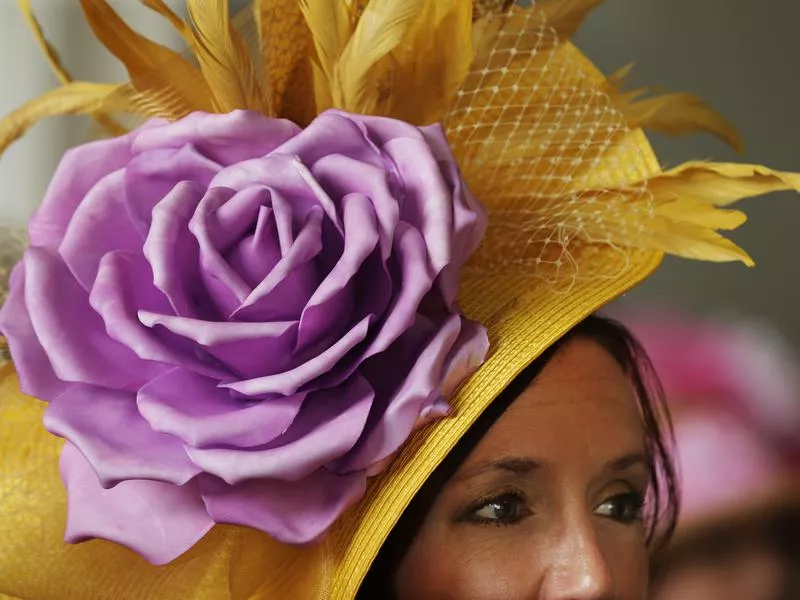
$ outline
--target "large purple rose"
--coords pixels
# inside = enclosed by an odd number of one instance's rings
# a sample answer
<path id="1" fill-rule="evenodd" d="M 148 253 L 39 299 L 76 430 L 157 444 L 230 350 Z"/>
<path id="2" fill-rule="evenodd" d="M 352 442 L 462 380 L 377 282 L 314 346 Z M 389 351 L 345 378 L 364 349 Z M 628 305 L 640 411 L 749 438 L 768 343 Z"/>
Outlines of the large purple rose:
<path id="1" fill-rule="evenodd" d="M 447 393 L 482 361 L 488 348 L 484 329 L 462 317 L 456 304 L 459 271 L 482 237 L 486 215 L 463 183 L 441 129 L 331 111 L 320 116 L 307 129 L 247 111 L 225 115 L 193 114 L 178 122 L 153 121 L 126 136 L 77 148 L 66 155 L 30 228 L 31 245 L 12 275 L 9 297 L 0 314 L 0 329 L 7 336 L 24 391 L 50 402 L 45 423 L 48 430 L 67 439 L 60 465 L 69 494 L 67 541 L 101 537 L 127 545 L 155 563 L 170 561 L 197 541 L 216 521 L 253 526 L 291 544 L 314 540 L 363 493 L 366 478 L 380 470 L 420 422 L 447 413 Z"/>

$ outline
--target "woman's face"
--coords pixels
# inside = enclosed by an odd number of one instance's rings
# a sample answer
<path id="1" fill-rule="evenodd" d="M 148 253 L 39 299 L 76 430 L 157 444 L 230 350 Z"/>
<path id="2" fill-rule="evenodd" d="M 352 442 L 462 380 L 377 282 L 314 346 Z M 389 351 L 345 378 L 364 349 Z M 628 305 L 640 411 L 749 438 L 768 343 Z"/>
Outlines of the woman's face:
<path id="1" fill-rule="evenodd" d="M 648 562 L 641 508 L 650 478 L 639 412 L 627 378 L 613 358 L 594 342 L 576 338 L 557 353 L 529 388 L 500 417 L 444 487 L 421 526 L 395 576 L 395 589 L 400 600 L 450 599 L 467 600 L 641 600 L 647 595 Z"/>

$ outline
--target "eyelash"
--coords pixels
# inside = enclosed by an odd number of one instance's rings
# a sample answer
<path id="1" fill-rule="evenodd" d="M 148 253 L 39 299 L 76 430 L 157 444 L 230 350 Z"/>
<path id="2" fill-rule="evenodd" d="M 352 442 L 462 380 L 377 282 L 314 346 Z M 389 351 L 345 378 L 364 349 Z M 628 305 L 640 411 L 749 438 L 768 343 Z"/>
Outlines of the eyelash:
<path id="1" fill-rule="evenodd" d="M 643 495 L 635 491 L 625 493 L 616 495 L 602 502 L 595 510 L 595 513 L 601 506 L 612 503 L 623 503 L 622 513 L 618 515 L 599 515 L 626 525 L 628 525 L 642 520 L 642 514 L 645 504 L 645 499 Z"/>
<path id="2" fill-rule="evenodd" d="M 526 497 L 520 490 L 512 490 L 482 498 L 473 503 L 461 513 L 457 520 L 463 522 L 468 522 L 485 526 L 501 527 L 515 525 L 533 513 L 526 505 Z M 621 515 L 599 515 L 625 525 L 629 525 L 642 520 L 642 512 L 645 505 L 645 499 L 643 495 L 634 491 L 612 496 L 596 507 L 595 512 L 601 507 L 611 503 L 622 504 Z M 519 513 L 510 518 L 490 518 L 478 516 L 478 512 L 494 504 L 498 505 L 512 501 Z"/>
<path id="3" fill-rule="evenodd" d="M 464 522 L 468 522 L 480 525 L 499 527 L 515 525 L 531 514 L 533 513 L 526 505 L 527 500 L 525 494 L 519 490 L 514 489 L 479 499 L 466 508 L 457 520 Z M 490 518 L 478 516 L 477 513 L 483 509 L 489 507 L 494 504 L 497 505 L 509 502 L 513 502 L 518 512 L 514 517 L 508 518 Z"/>

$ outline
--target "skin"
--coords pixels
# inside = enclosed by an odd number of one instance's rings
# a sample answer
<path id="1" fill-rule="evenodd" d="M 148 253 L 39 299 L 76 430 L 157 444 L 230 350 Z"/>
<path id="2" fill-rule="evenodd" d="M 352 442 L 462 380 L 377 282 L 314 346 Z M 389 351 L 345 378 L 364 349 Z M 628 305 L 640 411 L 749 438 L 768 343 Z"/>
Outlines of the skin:
<path id="1" fill-rule="evenodd" d="M 536 379 L 488 431 L 436 499 L 396 573 L 394 584 L 399 600 L 642 600 L 647 596 L 648 558 L 640 508 L 651 478 L 645 454 L 644 431 L 630 384 L 615 360 L 595 342 L 576 338 L 559 351 Z"/>

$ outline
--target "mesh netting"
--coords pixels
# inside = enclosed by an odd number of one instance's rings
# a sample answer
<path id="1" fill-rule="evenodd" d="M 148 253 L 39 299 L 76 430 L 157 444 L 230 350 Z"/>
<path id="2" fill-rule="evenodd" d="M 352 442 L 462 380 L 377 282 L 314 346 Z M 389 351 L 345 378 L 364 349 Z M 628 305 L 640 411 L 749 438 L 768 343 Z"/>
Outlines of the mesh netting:
<path id="1" fill-rule="evenodd" d="M 591 271 L 579 268 L 585 257 L 594 250 L 615 250 L 624 255 L 653 213 L 652 202 L 644 182 L 653 169 L 641 150 L 641 139 L 631 132 L 622 114 L 613 107 L 602 82 L 572 45 L 562 43 L 540 7 L 529 9 L 515 7 L 506 15 L 495 13 L 487 26 L 497 30 L 490 44 L 480 52 L 444 121 L 462 168 L 474 192 L 490 210 L 491 218 L 488 234 L 471 265 L 472 271 L 493 273 L 510 268 L 521 275 L 544 281 L 567 290 L 577 277 L 610 277 L 617 273 L 606 272 L 593 260 Z"/>

